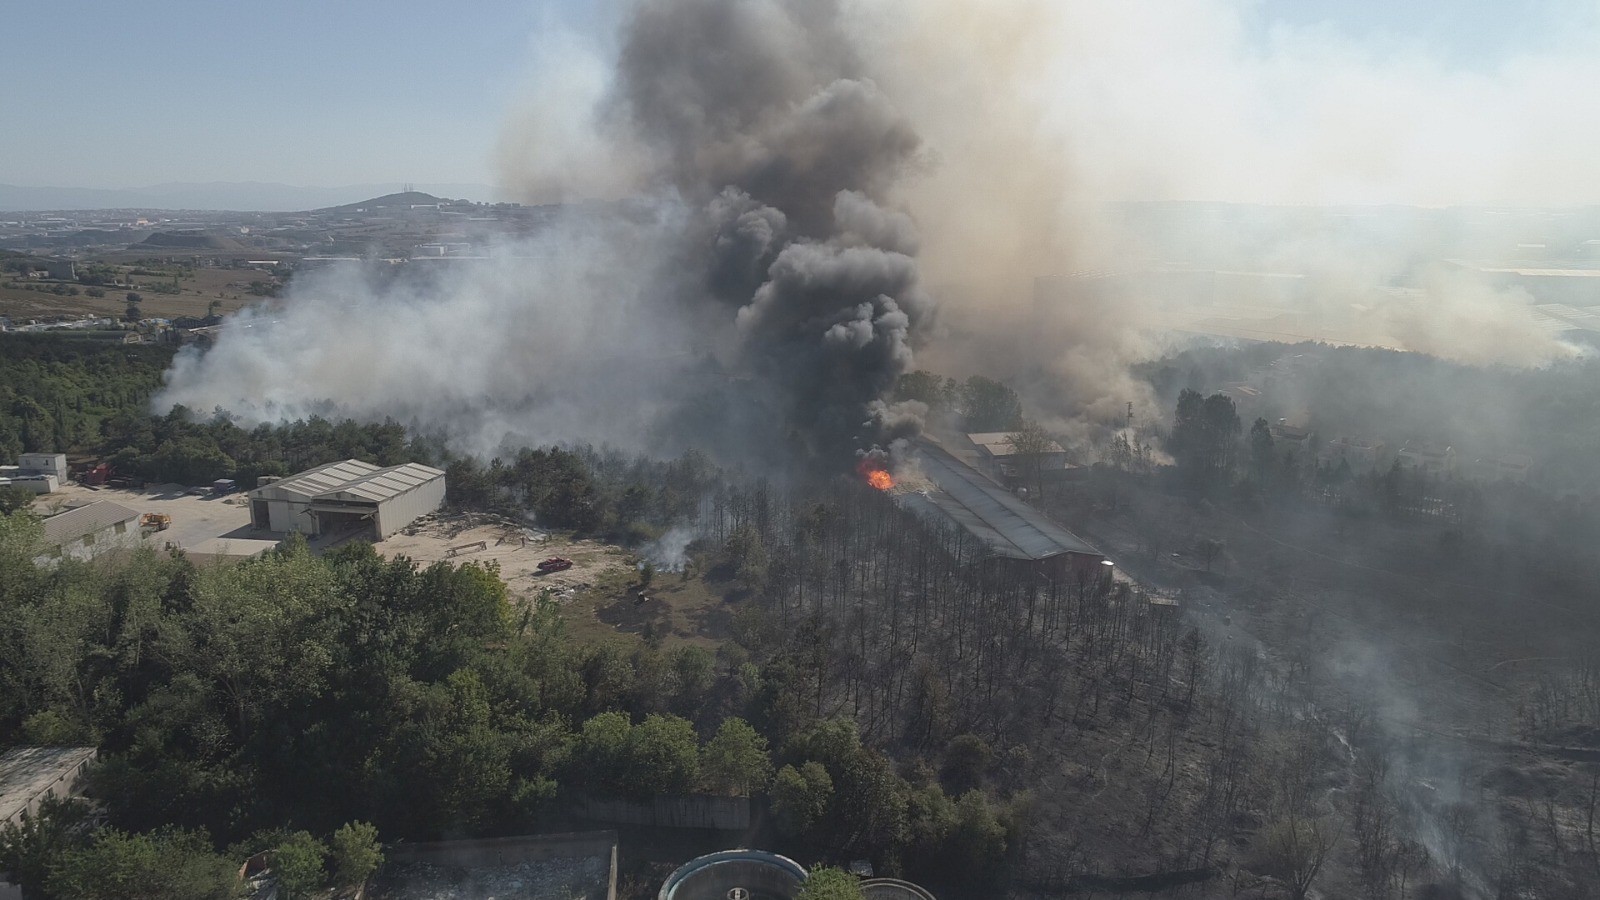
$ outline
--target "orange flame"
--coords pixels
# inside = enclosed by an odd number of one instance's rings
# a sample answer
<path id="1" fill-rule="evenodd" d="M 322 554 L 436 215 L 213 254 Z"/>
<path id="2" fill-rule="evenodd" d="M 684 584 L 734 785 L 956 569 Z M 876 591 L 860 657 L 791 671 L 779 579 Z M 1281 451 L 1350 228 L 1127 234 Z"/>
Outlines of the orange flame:
<path id="1" fill-rule="evenodd" d="M 895 480 L 886 467 L 882 458 L 877 455 L 869 455 L 861 458 L 856 467 L 858 472 L 872 488 L 882 491 L 887 491 L 895 486 Z"/>

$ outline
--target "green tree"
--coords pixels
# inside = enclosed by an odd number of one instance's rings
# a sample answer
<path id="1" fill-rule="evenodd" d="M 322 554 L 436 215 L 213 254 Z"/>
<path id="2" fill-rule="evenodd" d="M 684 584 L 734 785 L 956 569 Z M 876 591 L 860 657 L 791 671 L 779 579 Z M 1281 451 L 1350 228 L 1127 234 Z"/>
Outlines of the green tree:
<path id="1" fill-rule="evenodd" d="M 854 876 L 838 868 L 817 866 L 812 869 L 796 896 L 796 900 L 864 900 L 865 896 L 859 880 Z"/>
<path id="2" fill-rule="evenodd" d="M 680 717 L 668 715 L 651 715 L 631 731 L 628 742 L 627 789 L 635 797 L 684 794 L 692 790 L 698 780 L 699 746 L 692 724 Z"/>
<path id="3" fill-rule="evenodd" d="M 19 510 L 26 509 L 34 500 L 36 495 L 31 491 L 22 488 L 6 485 L 8 486 L 0 486 L 0 515 L 8 515 Z"/>
<path id="4" fill-rule="evenodd" d="M 1220 393 L 1205 397 L 1193 390 L 1186 389 L 1180 394 L 1175 411 L 1173 428 L 1169 437 L 1169 449 L 1191 485 L 1198 488 L 1209 489 L 1226 486 L 1233 470 L 1237 443 L 1241 428 L 1232 399 Z"/>
<path id="5" fill-rule="evenodd" d="M 620 793 L 624 791 L 632 727 L 626 714 L 612 711 L 598 714 L 583 723 L 573 749 L 571 760 L 576 780 L 590 788 L 607 793 Z"/>
<path id="6" fill-rule="evenodd" d="M 989 745 L 978 736 L 964 733 L 952 739 L 945 751 L 942 776 L 954 791 L 964 791 L 979 786 L 984 775 L 993 761 L 993 752 Z"/>
<path id="7" fill-rule="evenodd" d="M 959 388 L 953 380 L 943 379 L 934 373 L 922 370 L 902 374 L 897 380 L 893 396 L 896 401 L 914 401 L 924 403 L 931 411 L 940 412 L 948 411 L 956 401 Z"/>
<path id="8" fill-rule="evenodd" d="M 800 766 L 786 765 L 779 770 L 774 778 L 771 793 L 773 809 L 781 828 L 789 834 L 804 835 L 822 818 L 832 798 L 834 785 L 825 767 L 818 762 L 809 761 Z"/>
<path id="9" fill-rule="evenodd" d="M 1008 385 L 980 376 L 971 376 L 961 389 L 962 403 L 966 429 L 971 432 L 997 432 L 1015 430 L 1023 424 L 1021 403 L 1016 393 Z"/>
<path id="10" fill-rule="evenodd" d="M 1269 425 L 1265 418 L 1258 417 L 1253 424 L 1249 435 L 1251 456 L 1251 467 L 1257 481 L 1264 486 L 1269 482 L 1274 466 L 1274 442 Z"/>
<path id="11" fill-rule="evenodd" d="M 740 795 L 746 795 L 764 785 L 771 774 L 771 763 L 766 739 L 744 720 L 735 717 L 724 720 L 702 750 L 701 769 L 704 778 L 713 790 Z"/>
<path id="12" fill-rule="evenodd" d="M 356 821 L 346 824 L 334 832 L 330 844 L 330 862 L 332 866 L 335 884 L 345 888 L 353 888 L 363 883 L 373 874 L 384 859 L 376 827 L 368 823 Z"/>
<path id="13" fill-rule="evenodd" d="M 84 832 L 89 816 L 89 808 L 81 802 L 47 797 L 34 814 L 24 812 L 19 820 L 9 823 L 0 832 L 0 870 L 9 873 L 9 878 L 29 897 L 44 896 L 46 883 L 51 869 L 68 850 L 81 846 L 86 838 Z"/>
<path id="14" fill-rule="evenodd" d="M 327 879 L 325 864 L 328 848 L 308 832 L 299 831 L 290 835 L 273 850 L 271 868 L 276 877 L 280 891 L 285 900 L 298 900 L 309 895 L 324 885 Z"/>
<path id="15" fill-rule="evenodd" d="M 98 832 L 88 846 L 63 853 L 47 879 L 47 894 L 75 900 L 226 900 L 235 896 L 239 888 L 236 865 L 213 851 L 204 835 L 193 831 L 169 830 L 146 834 L 130 834 L 109 828 Z"/>
<path id="16" fill-rule="evenodd" d="M 1032 420 L 1024 419 L 1018 430 L 1008 436 L 1008 444 L 1021 466 L 1023 479 L 1034 488 L 1035 496 L 1043 497 L 1043 480 L 1044 462 L 1048 455 L 1059 450 L 1056 444 L 1042 426 Z"/>

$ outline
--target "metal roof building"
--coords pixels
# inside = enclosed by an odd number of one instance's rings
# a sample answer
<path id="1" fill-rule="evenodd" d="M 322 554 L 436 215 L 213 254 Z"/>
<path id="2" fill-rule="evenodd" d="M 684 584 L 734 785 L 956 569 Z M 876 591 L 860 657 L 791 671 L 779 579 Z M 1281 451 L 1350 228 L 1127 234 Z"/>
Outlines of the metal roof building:
<path id="1" fill-rule="evenodd" d="M 65 556 L 87 559 L 107 549 L 136 545 L 142 536 L 138 527 L 139 513 L 112 501 L 97 501 L 46 518 L 42 523 L 45 541 L 54 549 L 40 560 Z"/>
<path id="2" fill-rule="evenodd" d="M 1098 550 L 931 441 L 924 439 L 916 443 L 915 457 L 923 475 L 932 486 L 929 490 L 899 494 L 900 503 L 918 514 L 952 523 L 986 544 L 998 557 L 1036 563 L 1070 554 L 1097 562 L 1104 557 Z"/>
<path id="3" fill-rule="evenodd" d="M 32 813 L 46 797 L 70 795 L 82 773 L 98 755 L 95 747 L 61 747 L 23 746 L 14 748 L 0 755 L 0 826 L 16 823 L 25 812 Z"/>
<path id="4" fill-rule="evenodd" d="M 413 462 L 386 468 L 352 459 L 324 465 L 283 479 L 262 482 L 249 495 L 253 527 L 275 532 L 295 531 L 314 536 L 371 526 L 379 539 L 386 538 L 442 505 L 445 493 L 445 472 Z"/>

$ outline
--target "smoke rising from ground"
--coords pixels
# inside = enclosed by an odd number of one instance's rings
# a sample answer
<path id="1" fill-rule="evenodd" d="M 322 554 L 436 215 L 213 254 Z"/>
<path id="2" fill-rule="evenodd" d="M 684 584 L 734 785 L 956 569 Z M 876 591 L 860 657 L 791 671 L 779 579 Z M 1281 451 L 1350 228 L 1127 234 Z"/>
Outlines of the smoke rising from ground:
<path id="1" fill-rule="evenodd" d="M 160 401 L 205 410 L 217 404 L 249 418 L 290 418 L 329 403 L 343 414 L 390 416 L 445 428 L 465 447 L 484 453 L 507 441 L 600 440 L 651 451 L 700 442 L 727 455 L 842 460 L 906 427 L 877 404 L 912 363 L 914 349 L 933 312 L 916 264 L 917 239 L 909 217 L 886 206 L 889 190 L 913 164 L 921 142 L 914 129 L 859 65 L 834 5 L 685 0 L 637 4 L 623 27 L 620 48 L 602 89 L 593 68 L 563 49 L 576 99 L 594 104 L 586 113 L 563 112 L 549 119 L 556 141 L 531 140 L 526 185 L 554 184 L 544 167 L 564 168 L 596 150 L 645 200 L 605 215 L 568 214 L 530 241 L 495 248 L 494 258 L 431 282 L 397 282 L 378 289 L 353 274 L 308 279 L 279 310 L 237 322 L 210 355 L 181 358 Z M 578 190 L 599 185 L 591 168 L 577 165 Z"/>
<path id="2" fill-rule="evenodd" d="M 1414 256 L 1454 250 L 1440 234 L 1376 228 L 1354 243 L 1313 216 L 1254 232 L 1193 216 L 1176 237 L 1110 204 L 1125 200 L 1220 200 L 1271 203 L 1564 203 L 1600 200 L 1586 150 L 1600 121 L 1600 97 L 1557 88 L 1596 81 L 1600 55 L 1587 18 L 1551 47 L 1464 69 L 1427 46 L 1362 42 L 1325 27 L 1258 26 L 1257 4 L 1234 0 L 961 3 L 956 0 L 857 0 L 793 4 L 764 0 L 643 0 L 620 5 L 615 35 L 540 34 L 529 88 L 505 126 L 499 158 L 504 183 L 530 203 L 632 197 L 629 216 L 564 215 L 542 235 L 496 247 L 492 261 L 420 287 L 335 277 L 306 279 L 280 309 L 241 320 L 207 357 L 181 359 L 160 402 L 274 420 L 320 409 L 446 426 L 465 449 L 488 453 L 505 442 L 599 440 L 656 452 L 695 442 L 731 452 L 837 457 L 917 427 L 914 411 L 881 404 L 895 377 L 913 365 L 1010 377 L 1039 416 L 1063 431 L 1113 419 L 1130 401 L 1142 417 L 1160 414 L 1127 366 L 1163 348 L 1151 331 L 1170 324 L 1159 298 L 1142 291 L 1102 292 L 1043 309 L 1034 302 L 1034 276 L 1087 270 L 1136 271 L 1164 265 L 1228 266 L 1301 273 L 1316 286 L 1301 301 L 1326 319 L 1360 322 L 1361 339 L 1476 362 L 1540 363 L 1571 350 L 1530 324 L 1522 302 L 1459 273 L 1416 275 Z M 1404 276 L 1414 291 L 1377 291 Z"/>

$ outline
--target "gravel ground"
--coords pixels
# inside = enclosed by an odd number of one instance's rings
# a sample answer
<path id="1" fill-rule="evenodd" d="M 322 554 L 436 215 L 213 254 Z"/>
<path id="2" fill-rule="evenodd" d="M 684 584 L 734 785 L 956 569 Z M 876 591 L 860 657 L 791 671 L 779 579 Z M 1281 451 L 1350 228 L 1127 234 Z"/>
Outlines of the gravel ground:
<path id="1" fill-rule="evenodd" d="M 374 884 L 373 900 L 522 900 L 527 897 L 542 900 L 602 900 L 606 895 L 609 860 L 598 857 L 564 858 L 506 866 L 465 868 L 415 864 L 387 867 Z"/>

